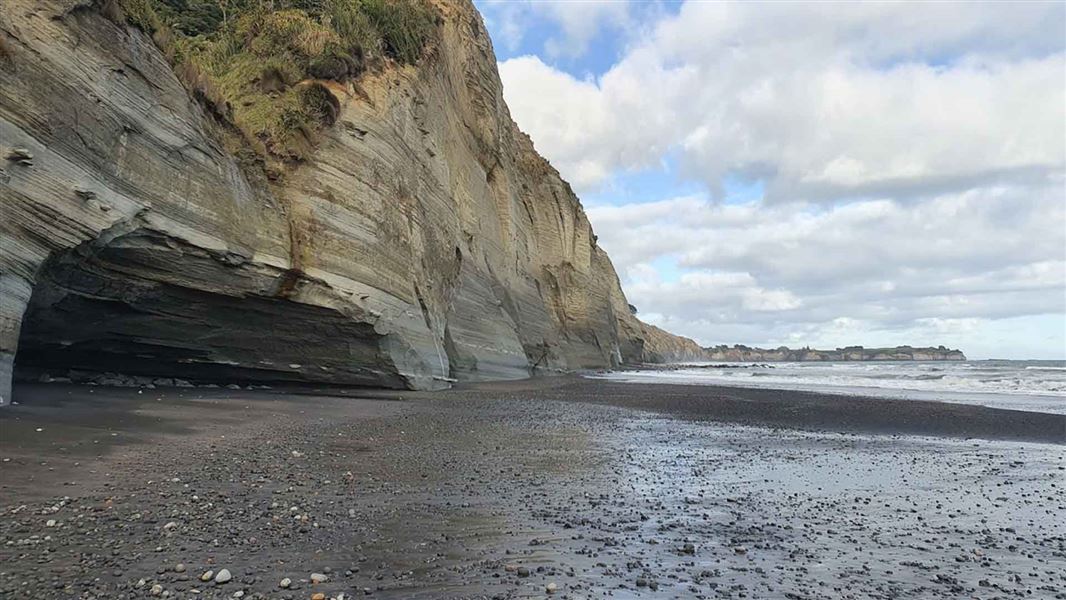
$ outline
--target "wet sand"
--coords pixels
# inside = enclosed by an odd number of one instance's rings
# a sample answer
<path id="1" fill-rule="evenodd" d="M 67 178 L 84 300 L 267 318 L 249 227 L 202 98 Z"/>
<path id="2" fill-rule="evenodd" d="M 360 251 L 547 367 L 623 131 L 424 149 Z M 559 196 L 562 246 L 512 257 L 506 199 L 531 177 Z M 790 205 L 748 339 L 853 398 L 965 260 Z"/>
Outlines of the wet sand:
<path id="1" fill-rule="evenodd" d="M 573 598 L 1066 598 L 1066 417 L 947 404 L 704 386 L 622 384 L 565 377 L 520 382 L 484 384 L 434 394 L 340 390 L 243 391 L 192 389 L 139 390 L 27 384 L 15 389 L 21 404 L 0 414 L 0 598 L 19 598 L 226 598 L 411 597 L 527 598 L 548 596 Z M 226 568 L 233 576 L 227 583 L 200 582 L 202 573 Z M 311 583 L 311 573 L 326 575 L 326 582 Z"/>

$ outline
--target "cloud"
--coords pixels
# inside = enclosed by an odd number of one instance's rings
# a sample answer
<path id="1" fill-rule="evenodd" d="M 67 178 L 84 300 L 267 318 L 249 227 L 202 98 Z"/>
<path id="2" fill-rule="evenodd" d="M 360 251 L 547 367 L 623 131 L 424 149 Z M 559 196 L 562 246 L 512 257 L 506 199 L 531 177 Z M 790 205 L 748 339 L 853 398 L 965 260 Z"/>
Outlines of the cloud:
<path id="1" fill-rule="evenodd" d="M 742 342 L 767 345 L 827 342 L 835 344 L 888 342 L 941 344 L 944 339 L 974 340 L 986 321 L 1066 312 L 1066 207 L 1059 186 L 1036 190 L 1021 187 L 993 188 L 940 195 L 919 203 L 880 199 L 829 206 L 807 203 L 723 205 L 692 196 L 650 203 L 588 208 L 601 244 L 613 258 L 629 300 L 661 324 L 710 344 Z M 681 274 L 667 280 L 655 265 L 672 262 Z"/>
<path id="2" fill-rule="evenodd" d="M 625 32 L 633 30 L 638 26 L 633 13 L 648 11 L 649 4 L 603 0 L 557 1 L 509 0 L 485 0 L 479 3 L 482 13 L 495 31 L 503 36 L 500 40 L 512 51 L 521 46 L 527 29 L 532 22 L 544 21 L 552 25 L 552 32 L 542 42 L 543 51 L 548 56 L 554 58 L 574 59 L 586 54 L 590 49 L 590 43 L 605 31 Z"/>
<path id="3" fill-rule="evenodd" d="M 561 37 L 551 37 L 545 43 L 545 49 L 549 56 L 557 56 L 578 57 L 586 52 L 591 41 L 604 27 L 627 28 L 630 24 L 630 3 L 605 1 L 582 1 L 580 2 L 541 2 L 532 4 L 536 9 L 546 13 L 559 24 L 563 34 Z"/>
<path id="4" fill-rule="evenodd" d="M 1063 140 L 1066 81 L 1062 30 L 1063 6 L 1059 3 L 936 5 L 920 11 L 905 3 L 848 5 L 757 3 L 730 4 L 688 2 L 675 17 L 665 18 L 612 68 L 595 81 L 575 79 L 530 55 L 501 63 L 506 98 L 518 123 L 531 134 L 539 149 L 582 191 L 594 190 L 618 170 L 651 167 L 669 150 L 680 149 L 682 170 L 718 189 L 727 174 L 766 180 L 768 198 L 822 200 L 883 195 L 911 196 L 1005 181 L 1042 182 L 1060 173 L 1066 157 Z"/>
<path id="5" fill-rule="evenodd" d="M 617 266 L 627 295 L 647 320 L 707 343 L 846 345 L 953 343 L 990 355 L 1007 342 L 1016 354 L 1066 355 L 1066 29 L 1066 5 L 1059 3 L 851 3 L 686 2 L 672 15 L 661 15 L 632 38 L 617 63 L 596 78 L 573 77 L 531 54 L 500 63 L 505 97 L 517 122 L 579 193 L 597 192 L 597 203 L 587 211 L 600 239 Z M 610 206 L 612 189 L 630 175 L 641 182 L 644 203 Z M 763 192 L 739 205 L 723 201 L 737 183 Z M 646 173 L 666 173 L 660 193 L 649 187 Z M 674 197 L 679 180 L 687 191 L 696 180 L 704 192 Z"/>
<path id="6" fill-rule="evenodd" d="M 675 143 L 668 137 L 651 134 L 674 128 L 669 109 L 656 112 L 642 105 L 647 101 L 640 97 L 646 93 L 642 83 L 619 81 L 615 90 L 605 93 L 602 85 L 590 80 L 582 80 L 547 65 L 534 55 L 507 60 L 500 65 L 506 101 L 517 122 L 533 138 L 538 151 L 548 158 L 579 191 L 592 189 L 606 181 L 615 169 L 655 166 Z M 677 75 L 663 72 L 664 89 L 667 80 L 676 79 Z"/>

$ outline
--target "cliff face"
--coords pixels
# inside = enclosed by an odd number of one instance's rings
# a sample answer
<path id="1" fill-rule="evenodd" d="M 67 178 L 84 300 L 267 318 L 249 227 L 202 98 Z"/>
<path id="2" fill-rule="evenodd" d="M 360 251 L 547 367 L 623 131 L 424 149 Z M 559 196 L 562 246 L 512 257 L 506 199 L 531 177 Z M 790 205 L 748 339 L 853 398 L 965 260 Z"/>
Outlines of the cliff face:
<path id="1" fill-rule="evenodd" d="M 242 383 L 298 381 L 433 389 L 455 379 L 517 378 L 539 369 L 599 368 L 669 356 L 673 336 L 643 325 L 631 315 L 610 260 L 598 245 L 575 194 L 513 123 L 504 103 L 491 45 L 477 11 L 467 1 L 439 3 L 444 22 L 439 43 L 417 68 L 394 66 L 362 76 L 355 84 L 327 84 L 340 105 L 339 116 L 310 159 L 274 183 L 241 166 L 217 141 L 219 127 L 188 94 L 161 53 L 143 31 L 107 20 L 85 0 L 6 0 L 0 13 L 0 189 L 0 397 L 8 402 L 14 365 L 27 376 L 76 370 Z"/>

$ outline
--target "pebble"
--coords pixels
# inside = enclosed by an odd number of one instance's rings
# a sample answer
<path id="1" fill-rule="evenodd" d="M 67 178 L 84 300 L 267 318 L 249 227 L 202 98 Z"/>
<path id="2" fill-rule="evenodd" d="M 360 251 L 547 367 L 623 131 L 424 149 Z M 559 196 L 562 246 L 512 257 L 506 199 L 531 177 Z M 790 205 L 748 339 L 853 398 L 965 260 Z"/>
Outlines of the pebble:
<path id="1" fill-rule="evenodd" d="M 342 582 L 358 597 L 423 595 L 460 586 L 473 597 L 489 597 L 501 587 L 520 588 L 513 594 L 545 598 L 617 598 L 632 596 L 749 600 L 761 598 L 915 598 L 943 600 L 965 597 L 1064 598 L 1066 589 L 1057 569 L 1066 530 L 1054 515 L 1064 504 L 1062 450 L 954 441 L 917 442 L 894 438 L 749 431 L 611 412 L 598 407 L 531 400 L 466 407 L 459 399 L 445 411 L 364 425 L 324 423 L 319 414 L 305 417 L 310 428 L 254 437 L 251 449 L 223 435 L 181 453 L 147 446 L 144 463 L 119 464 L 136 478 L 99 459 L 102 488 L 75 499 L 51 498 L 44 504 L 5 500 L 0 527 L 0 551 L 13 559 L 0 579 L 0 598 L 285 600 L 336 599 Z M 501 544 L 469 536 L 450 519 L 467 501 L 491 514 L 506 514 L 525 521 Z M 569 427 L 574 416 L 610 453 L 560 443 L 548 454 L 540 447 L 547 422 L 553 437 Z M 359 553 L 331 572 L 324 564 L 329 548 L 343 546 Z M 639 471 L 657 493 L 618 484 L 618 476 Z M 791 477 L 817 472 L 829 487 L 796 486 Z M 226 586 L 210 584 L 227 563 L 238 569 Z M 500 437 L 496 420 L 530 435 Z M 909 479 L 903 487 L 879 476 L 900 471 Z M 194 572 L 206 563 L 214 569 L 200 585 Z M 312 588 L 307 577 L 320 573 L 330 581 Z M 294 446 L 306 453 L 308 462 L 289 458 Z M 40 516 L 57 521 L 56 529 L 43 529 Z M 243 566 L 247 556 L 258 556 L 261 564 Z M 194 561 L 184 574 L 179 558 Z M 404 567 L 431 564 L 412 573 Z M 347 468 L 358 476 L 337 477 Z M 429 486 L 418 479 L 431 471 Z M 492 409 L 489 427 L 480 423 Z"/>
<path id="2" fill-rule="evenodd" d="M 232 574 L 228 569 L 222 568 L 215 576 L 213 581 L 217 584 L 224 584 L 228 582 L 232 579 Z"/>
<path id="3" fill-rule="evenodd" d="M 208 582 L 212 580 L 215 574 L 213 570 L 209 570 L 200 575 L 200 580 L 204 582 Z"/>
<path id="4" fill-rule="evenodd" d="M 327 575 L 320 573 L 312 573 L 310 576 L 311 583 L 316 584 L 324 583 L 329 579 Z"/>

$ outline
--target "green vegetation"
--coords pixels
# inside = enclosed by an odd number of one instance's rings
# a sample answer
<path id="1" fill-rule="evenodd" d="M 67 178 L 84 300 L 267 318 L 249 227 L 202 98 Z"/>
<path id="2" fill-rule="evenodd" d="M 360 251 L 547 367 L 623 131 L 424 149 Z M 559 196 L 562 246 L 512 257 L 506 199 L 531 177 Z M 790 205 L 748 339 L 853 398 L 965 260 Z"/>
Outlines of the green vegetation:
<path id="1" fill-rule="evenodd" d="M 302 161 L 314 147 L 317 131 L 334 123 L 340 106 L 322 79 L 343 83 L 388 60 L 404 64 L 416 64 L 438 32 L 438 14 L 425 0 L 103 0 L 101 12 L 118 22 L 123 20 L 151 34 L 191 93 L 220 119 L 235 125 L 260 156 L 269 161 Z"/>

